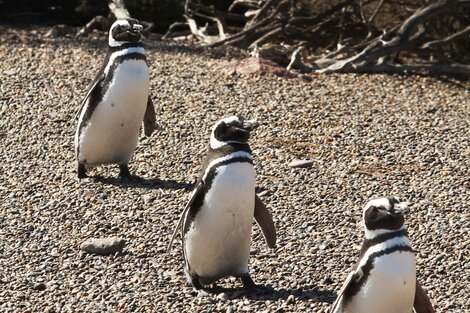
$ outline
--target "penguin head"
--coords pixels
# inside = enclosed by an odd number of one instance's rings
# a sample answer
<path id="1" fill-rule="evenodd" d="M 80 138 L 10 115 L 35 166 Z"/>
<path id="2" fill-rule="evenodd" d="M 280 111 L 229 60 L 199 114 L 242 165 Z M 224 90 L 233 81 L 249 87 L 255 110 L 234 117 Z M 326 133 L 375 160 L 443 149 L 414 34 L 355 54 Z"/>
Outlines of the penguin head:
<path id="1" fill-rule="evenodd" d="M 363 211 L 363 218 L 365 227 L 367 231 L 384 230 L 395 230 L 401 228 L 404 224 L 404 218 L 403 214 L 409 212 L 408 203 L 400 202 L 396 197 L 385 197 L 383 198 L 374 199 L 368 202 Z"/>
<path id="2" fill-rule="evenodd" d="M 211 137 L 211 148 L 215 149 L 220 147 L 226 144 L 232 143 L 236 143 L 247 144 L 250 136 L 250 132 L 259 126 L 257 122 L 250 120 L 246 120 L 241 116 L 238 115 L 227 117 L 218 121 L 214 126 L 212 130 Z"/>
<path id="3" fill-rule="evenodd" d="M 143 30 L 143 26 L 139 22 L 138 20 L 131 18 L 124 19 L 119 19 L 114 22 L 110 29 L 109 34 L 109 46 L 114 47 L 120 46 L 127 43 L 136 43 L 140 42 L 141 38 L 141 31 Z"/>

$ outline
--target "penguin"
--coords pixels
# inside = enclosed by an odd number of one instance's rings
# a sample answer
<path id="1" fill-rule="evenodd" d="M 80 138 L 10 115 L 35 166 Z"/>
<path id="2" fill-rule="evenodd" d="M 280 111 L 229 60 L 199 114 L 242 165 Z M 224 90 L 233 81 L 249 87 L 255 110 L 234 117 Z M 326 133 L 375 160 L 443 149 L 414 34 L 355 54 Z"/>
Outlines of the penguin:
<path id="1" fill-rule="evenodd" d="M 149 69 L 141 40 L 141 32 L 143 27 L 135 18 L 118 19 L 113 23 L 109 31 L 108 50 L 105 61 L 88 90 L 82 102 L 79 114 L 78 124 L 75 136 L 75 152 L 78 165 L 78 179 L 87 177 L 86 170 L 99 164 L 118 164 L 120 168 L 119 177 L 126 179 L 131 177 L 128 167 L 128 163 L 132 157 L 136 147 L 142 121 L 144 125 L 144 132 L 146 136 L 150 136 L 154 130 L 156 122 L 154 106 L 149 95 Z"/>
<path id="2" fill-rule="evenodd" d="M 397 198 L 391 197 L 370 200 L 363 210 L 363 221 L 365 229 L 365 236 L 359 258 L 352 272 L 348 275 L 330 312 L 339 313 L 361 313 L 366 312 L 383 313 L 412 313 L 415 296 L 416 285 L 416 267 L 414 253 L 404 223 L 404 215 L 409 209 L 407 203 L 400 202 Z"/>
<path id="3" fill-rule="evenodd" d="M 186 275 L 190 284 L 197 290 L 222 278 L 233 276 L 241 278 L 244 288 L 250 290 L 258 288 L 249 274 L 248 263 L 250 251 L 253 216 L 261 228 L 266 241 L 270 248 L 274 248 L 276 244 L 276 231 L 272 217 L 264 204 L 255 193 L 255 173 L 252 154 L 248 141 L 251 133 L 258 125 L 255 121 L 246 120 L 241 116 L 231 116 L 220 120 L 212 128 L 208 152 L 203 165 L 203 169 L 188 203 L 184 209 L 168 246 L 170 247 L 177 233 L 181 231 Z"/>

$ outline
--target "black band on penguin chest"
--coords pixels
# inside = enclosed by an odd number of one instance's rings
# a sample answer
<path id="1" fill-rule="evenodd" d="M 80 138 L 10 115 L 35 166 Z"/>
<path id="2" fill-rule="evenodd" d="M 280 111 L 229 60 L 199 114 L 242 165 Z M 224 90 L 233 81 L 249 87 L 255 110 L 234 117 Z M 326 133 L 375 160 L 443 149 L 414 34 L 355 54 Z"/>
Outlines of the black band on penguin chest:
<path id="1" fill-rule="evenodd" d="M 197 213 L 203 205 L 204 199 L 211 188 L 217 174 L 217 172 L 220 167 L 235 163 L 248 163 L 253 165 L 252 159 L 247 156 L 238 156 L 219 162 L 215 164 L 206 171 L 205 179 L 201 178 L 203 185 L 203 191 L 196 195 L 187 216 L 184 228 L 184 232 L 187 232 L 189 228 Z M 208 157 L 206 163 L 213 161 L 235 152 L 243 151 L 251 154 L 251 150 L 250 150 L 248 145 L 242 145 L 234 144 L 238 147 L 236 147 L 232 143 L 231 147 L 224 147 L 217 149 L 210 149 Z M 224 155 L 220 150 L 225 151 Z"/>
<path id="2" fill-rule="evenodd" d="M 344 293 L 344 299 L 346 303 L 355 295 L 359 292 L 369 278 L 374 267 L 374 261 L 378 258 L 396 252 L 414 252 L 410 246 L 401 244 L 402 245 L 396 245 L 383 250 L 380 250 L 369 255 L 368 259 L 364 265 L 360 267 L 362 273 L 362 277 L 353 277 L 353 280 L 351 284 Z M 393 238 L 403 237 L 407 237 L 407 233 L 406 229 L 405 229 L 394 232 L 379 235 L 372 239 L 366 239 L 363 244 L 358 262 L 356 267 L 356 271 L 358 268 L 361 260 L 369 248 L 382 243 Z"/>
<path id="3" fill-rule="evenodd" d="M 392 232 L 388 232 L 377 236 L 371 239 L 365 239 L 362 246 L 361 250 L 360 259 L 364 255 L 367 250 L 368 249 L 373 246 L 381 243 L 393 238 L 397 237 L 408 236 L 407 230 L 406 229 L 403 229 Z"/>
<path id="4" fill-rule="evenodd" d="M 143 60 L 147 65 L 147 61 L 146 58 L 144 54 L 135 52 L 136 53 L 131 53 L 116 57 L 113 63 L 110 67 L 108 73 L 105 78 L 102 84 L 102 89 L 101 96 L 103 96 L 107 91 L 111 82 L 112 82 L 116 69 L 119 65 L 125 61 L 132 60 Z M 103 99 L 99 99 L 97 103 L 98 103 Z"/>
<path id="5" fill-rule="evenodd" d="M 112 53 L 124 50 L 130 48 L 143 48 L 143 43 L 132 43 L 128 42 L 130 43 L 125 43 L 115 47 L 109 47 L 109 53 Z"/>
<path id="6" fill-rule="evenodd" d="M 83 120 L 86 121 L 90 118 L 93 112 L 97 106 L 102 100 L 109 88 L 109 86 L 113 79 L 116 69 L 119 65 L 125 61 L 130 60 L 143 60 L 147 64 L 146 56 L 143 53 L 133 52 L 116 57 L 113 62 L 109 67 L 108 73 L 104 73 L 105 75 L 103 81 L 96 86 L 90 98 L 89 105 L 88 103 L 87 113 Z M 129 44 L 125 44 L 118 47 L 110 47 L 109 51 L 102 69 L 103 73 L 109 63 L 113 53 L 121 51 L 130 48 L 141 48 L 143 45 Z"/>

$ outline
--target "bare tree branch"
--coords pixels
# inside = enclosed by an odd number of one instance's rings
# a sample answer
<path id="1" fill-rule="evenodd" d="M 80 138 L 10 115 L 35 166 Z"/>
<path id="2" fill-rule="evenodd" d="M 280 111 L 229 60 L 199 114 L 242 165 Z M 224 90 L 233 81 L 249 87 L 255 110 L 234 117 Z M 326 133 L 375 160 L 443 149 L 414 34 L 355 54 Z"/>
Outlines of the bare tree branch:
<path id="1" fill-rule="evenodd" d="M 316 70 L 321 73 L 330 72 L 334 72 L 347 71 L 348 69 L 355 70 L 359 68 L 364 67 L 377 60 L 387 55 L 391 55 L 413 45 L 414 41 L 424 33 L 424 29 L 418 32 L 413 34 L 413 31 L 421 24 L 425 21 L 438 14 L 440 14 L 452 8 L 450 4 L 456 4 L 459 0 L 441 0 L 417 11 L 402 24 L 399 29 L 397 35 L 388 42 L 383 40 L 384 35 L 381 36 L 374 41 L 362 51 L 356 55 L 340 61 L 323 69 Z M 467 0 L 460 0 L 462 2 L 470 2 Z"/>
<path id="2" fill-rule="evenodd" d="M 384 0 L 380 0 L 375 9 L 374 10 L 374 11 L 368 21 L 368 24 L 371 24 L 377 15 L 384 2 Z"/>
<path id="3" fill-rule="evenodd" d="M 280 0 L 268 0 L 259 10 L 255 16 L 246 24 L 246 27 L 249 27 L 263 19 L 268 15 L 268 11 L 273 7 L 279 4 Z"/>
<path id="4" fill-rule="evenodd" d="M 175 30 L 176 28 L 186 26 L 184 27 L 189 27 L 188 23 L 186 22 L 176 22 L 171 25 L 170 26 L 168 30 L 162 37 L 163 40 L 167 39 L 172 38 L 183 35 L 190 35 L 191 33 L 191 31 L 190 30 L 177 32 Z"/>
<path id="5" fill-rule="evenodd" d="M 416 28 L 420 24 L 424 21 L 429 19 L 435 15 L 444 13 L 445 11 L 452 10 L 457 3 L 469 3 L 469 0 L 441 0 L 436 2 L 418 10 L 409 18 L 404 22 L 398 31 L 398 35 L 395 40 L 401 41 L 405 41 L 409 39 L 412 33 Z"/>
<path id="6" fill-rule="evenodd" d="M 108 6 L 111 12 L 115 17 L 117 19 L 129 18 L 131 16 L 130 15 L 125 5 L 123 0 L 111 0 L 109 1 L 108 2 Z"/>
<path id="7" fill-rule="evenodd" d="M 428 42 L 421 46 L 422 49 L 434 48 L 440 45 L 444 45 L 464 37 L 470 34 L 470 26 L 467 26 L 466 28 L 462 30 L 443 39 L 437 40 L 432 41 Z"/>
<path id="8" fill-rule="evenodd" d="M 229 12 L 233 10 L 236 6 L 242 6 L 248 8 L 255 9 L 259 8 L 259 1 L 257 0 L 235 0 L 230 6 L 228 9 Z"/>
<path id="9" fill-rule="evenodd" d="M 470 78 L 470 65 L 461 64 L 457 63 L 447 64 L 414 64 L 410 65 L 404 64 L 393 64 L 383 63 L 385 64 L 374 65 L 370 65 L 359 67 L 355 69 L 350 69 L 343 72 L 370 73 L 407 73 L 414 74 L 425 73 L 438 75 L 443 74 L 462 75 Z"/>
<path id="10" fill-rule="evenodd" d="M 109 19 L 103 16 L 96 16 L 81 29 L 80 29 L 76 35 L 77 37 L 86 36 L 90 34 L 94 29 L 100 29 L 105 30 L 109 29 L 110 26 Z"/>
<path id="11" fill-rule="evenodd" d="M 185 0 L 186 17 L 192 33 L 208 47 L 230 45 L 245 49 L 264 51 L 278 51 L 264 55 L 281 64 L 292 67 L 314 69 L 319 73 L 376 71 L 405 72 L 445 72 L 459 74 L 467 72 L 467 65 L 454 62 L 466 63 L 470 57 L 466 57 L 469 48 L 463 47 L 461 39 L 469 35 L 470 27 L 464 20 L 469 15 L 461 8 L 470 4 L 470 0 L 439 0 L 431 2 L 419 8 L 415 2 L 397 4 L 402 0 L 336 0 L 329 6 L 316 10 L 303 10 L 305 4 L 294 0 L 235 0 L 227 12 L 222 12 L 203 4 L 198 0 Z M 293 66 L 299 62 L 300 50 L 311 55 L 303 60 L 310 60 L 312 65 Z M 242 15 L 229 12 L 236 6 L 241 6 L 245 13 L 244 20 L 239 19 Z M 196 23 L 201 18 L 208 22 L 207 27 L 201 28 Z M 216 27 L 218 31 L 218 36 L 209 36 Z M 376 24 L 379 14 L 386 20 Z M 428 23 L 433 18 L 435 28 L 429 27 Z M 436 61 L 451 63 L 446 66 L 436 63 Z M 312 54 L 320 57 L 312 60 Z M 455 58 L 460 53 L 465 57 Z M 424 62 L 433 60 L 432 64 Z M 170 37 L 169 32 L 164 38 Z M 400 62 L 408 63 L 401 66 Z M 370 17 L 365 16 L 370 11 Z M 266 43 L 272 43 L 269 48 Z M 459 27 L 464 29 L 455 30 Z M 397 16 L 395 20 L 393 14 Z"/>

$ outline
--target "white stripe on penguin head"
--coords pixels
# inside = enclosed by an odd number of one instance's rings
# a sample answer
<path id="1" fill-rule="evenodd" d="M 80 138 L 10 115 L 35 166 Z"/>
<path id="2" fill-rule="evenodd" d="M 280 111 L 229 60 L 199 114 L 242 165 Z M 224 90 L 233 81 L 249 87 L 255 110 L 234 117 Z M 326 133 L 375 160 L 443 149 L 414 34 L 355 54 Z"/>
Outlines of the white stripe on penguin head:
<path id="1" fill-rule="evenodd" d="M 130 24 L 127 20 L 123 19 L 121 19 L 114 22 L 109 31 L 109 46 L 112 47 L 117 47 L 122 45 L 126 43 L 126 41 L 119 41 L 115 40 L 112 36 L 112 31 L 115 27 L 120 26 L 126 26 L 130 28 Z"/>
<path id="2" fill-rule="evenodd" d="M 215 138 L 215 134 L 214 133 L 218 126 L 223 122 L 227 124 L 240 119 L 236 116 L 231 116 L 220 120 L 216 123 L 212 129 L 210 141 L 210 147 L 213 149 L 217 149 L 222 147 L 230 143 L 237 143 L 237 141 L 221 141 Z"/>

